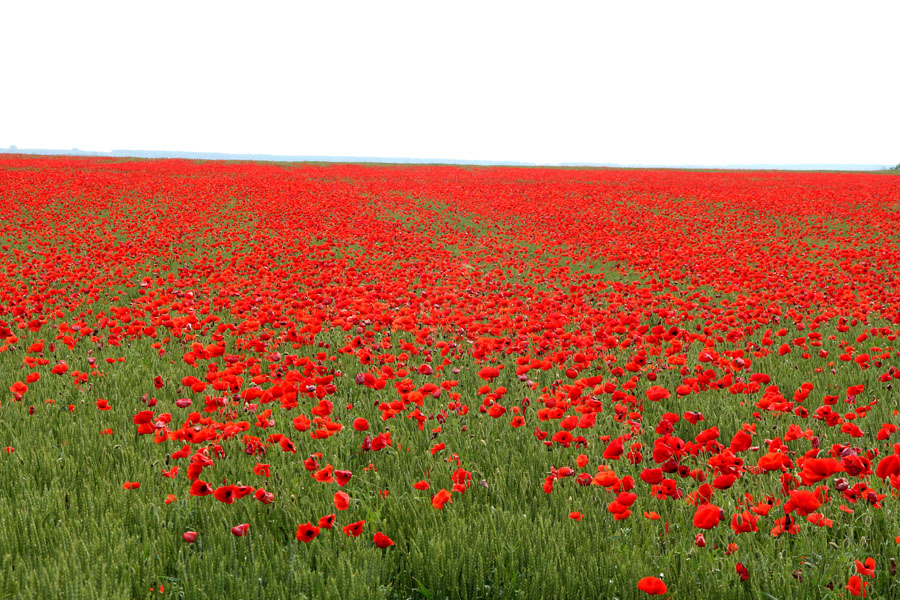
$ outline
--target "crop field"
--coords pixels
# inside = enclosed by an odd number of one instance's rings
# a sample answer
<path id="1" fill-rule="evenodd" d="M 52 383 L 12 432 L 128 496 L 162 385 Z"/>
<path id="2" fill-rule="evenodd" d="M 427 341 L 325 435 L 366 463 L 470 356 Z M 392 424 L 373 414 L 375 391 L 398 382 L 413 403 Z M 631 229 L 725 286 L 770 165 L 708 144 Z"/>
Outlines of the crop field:
<path id="1" fill-rule="evenodd" d="M 900 236 L 900 176 L 888 174 L 276 164 L 6 156 L 0 166 L 0 598 L 596 599 L 601 598 L 895 598 L 900 596 Z"/>

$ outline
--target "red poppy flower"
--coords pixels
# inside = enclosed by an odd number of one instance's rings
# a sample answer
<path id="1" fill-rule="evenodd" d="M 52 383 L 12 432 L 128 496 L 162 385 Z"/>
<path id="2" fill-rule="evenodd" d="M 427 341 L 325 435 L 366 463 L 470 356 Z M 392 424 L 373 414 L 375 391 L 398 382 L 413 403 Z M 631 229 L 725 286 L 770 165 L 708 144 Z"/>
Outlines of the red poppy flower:
<path id="1" fill-rule="evenodd" d="M 659 386 L 652 386 L 645 392 L 648 400 L 655 402 L 670 398 L 671 394 L 667 389 Z"/>
<path id="2" fill-rule="evenodd" d="M 809 486 L 828 478 L 832 475 L 844 471 L 839 461 L 833 458 L 809 458 L 804 461 L 802 465 L 802 469 L 799 475 L 803 485 Z"/>
<path id="3" fill-rule="evenodd" d="M 231 485 L 221 486 L 214 490 L 213 494 L 216 499 L 226 504 L 234 503 L 236 487 Z"/>
<path id="4" fill-rule="evenodd" d="M 866 588 L 868 587 L 869 583 L 865 581 L 858 575 L 852 575 L 849 579 L 846 589 L 849 591 L 852 596 L 865 598 L 867 595 Z"/>
<path id="5" fill-rule="evenodd" d="M 201 480 L 197 479 L 192 482 L 189 493 L 194 496 L 205 496 L 213 494 L 214 492 L 213 488 L 207 483 Z"/>
<path id="6" fill-rule="evenodd" d="M 365 521 L 356 521 L 358 522 L 351 523 L 347 525 L 342 528 L 343 533 L 349 537 L 358 537 L 362 532 Z"/>
<path id="7" fill-rule="evenodd" d="M 799 515 L 806 516 L 814 512 L 822 505 L 816 493 L 811 492 L 807 490 L 790 490 L 790 499 L 784 506 L 785 513 L 788 514 L 796 510 Z"/>
<path id="8" fill-rule="evenodd" d="M 69 366 L 64 362 L 60 362 L 50 370 L 54 374 L 61 375 L 67 373 Z"/>
<path id="9" fill-rule="evenodd" d="M 640 479 L 646 483 L 654 485 L 661 483 L 665 476 L 661 468 L 644 468 L 640 475 Z"/>
<path id="10" fill-rule="evenodd" d="M 297 540 L 306 543 L 311 542 L 314 538 L 318 536 L 320 532 L 320 528 L 311 524 L 312 523 L 306 522 L 308 523 L 299 525 L 296 534 Z"/>
<path id="11" fill-rule="evenodd" d="M 733 515 L 731 522 L 731 527 L 735 534 L 754 532 L 760 531 L 759 530 L 757 523 L 760 517 L 753 514 L 749 511 L 746 510 L 738 514 Z"/>
<path id="12" fill-rule="evenodd" d="M 284 452 L 295 453 L 297 452 L 293 443 L 289 438 L 285 436 L 279 440 L 279 445 Z"/>
<path id="13" fill-rule="evenodd" d="M 350 498 L 348 494 L 342 491 L 334 493 L 334 504 L 338 511 L 348 510 L 349 506 L 349 502 Z"/>
<path id="14" fill-rule="evenodd" d="M 811 523 L 820 527 L 833 527 L 833 520 L 826 518 L 823 514 L 819 513 L 812 513 L 807 516 L 807 520 Z"/>
<path id="15" fill-rule="evenodd" d="M 719 507 L 712 504 L 704 504 L 697 507 L 693 520 L 693 525 L 698 528 L 705 529 L 711 529 L 717 526 L 724 517 L 724 511 Z"/>
<path id="16" fill-rule="evenodd" d="M 334 470 L 334 478 L 337 483 L 339 487 L 343 487 L 349 482 L 352 477 L 352 472 L 345 470 Z"/>
<path id="17" fill-rule="evenodd" d="M 274 502 L 274 493 L 268 492 L 262 488 L 258 488 L 254 494 L 254 498 L 264 504 L 269 504 Z"/>
<path id="18" fill-rule="evenodd" d="M 871 557 L 867 557 L 864 562 L 858 561 L 860 560 L 855 560 L 855 564 L 857 572 L 861 575 L 869 577 L 873 577 L 875 569 L 875 560 Z"/>
<path id="19" fill-rule="evenodd" d="M 133 423 L 137 425 L 147 424 L 150 423 L 153 418 L 153 412 L 148 410 L 146 411 L 141 411 L 134 415 L 132 419 Z"/>
<path id="20" fill-rule="evenodd" d="M 498 368 L 492 367 L 485 367 L 480 370 L 478 374 L 481 379 L 489 381 L 492 381 L 498 377 L 500 372 Z"/>
<path id="21" fill-rule="evenodd" d="M 292 419 L 292 424 L 297 431 L 304 432 L 309 430 L 311 426 L 311 422 L 307 416 L 301 414 Z"/>
<path id="22" fill-rule="evenodd" d="M 330 529 L 332 528 L 336 518 L 336 515 L 332 513 L 333 514 L 326 515 L 320 518 L 318 522 L 318 527 L 325 529 Z"/>
<path id="23" fill-rule="evenodd" d="M 442 509 L 447 502 L 452 502 L 451 493 L 445 489 L 441 489 L 438 493 L 434 495 L 431 502 L 433 507 L 437 509 Z"/>
<path id="24" fill-rule="evenodd" d="M 394 541 L 386 535 L 379 531 L 374 534 L 373 541 L 376 546 L 382 549 L 395 545 Z"/>
<path id="25" fill-rule="evenodd" d="M 334 483 L 333 471 L 333 467 L 329 464 L 324 468 L 317 471 L 313 474 L 313 478 L 317 481 L 323 483 Z"/>
<path id="26" fill-rule="evenodd" d="M 637 585 L 638 589 L 650 595 L 664 595 L 668 589 L 665 583 L 661 579 L 651 576 L 640 579 Z"/>

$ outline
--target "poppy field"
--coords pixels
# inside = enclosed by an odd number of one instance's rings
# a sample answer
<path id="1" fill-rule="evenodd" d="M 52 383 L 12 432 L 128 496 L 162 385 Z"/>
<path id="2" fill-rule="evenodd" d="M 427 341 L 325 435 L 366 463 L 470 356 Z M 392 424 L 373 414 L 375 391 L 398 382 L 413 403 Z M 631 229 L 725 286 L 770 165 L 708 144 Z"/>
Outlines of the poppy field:
<path id="1" fill-rule="evenodd" d="M 0 156 L 0 597 L 5 598 L 742 598 L 890 598 L 900 596 L 900 342 L 900 176 L 889 174 L 244 163 L 15 156 Z"/>

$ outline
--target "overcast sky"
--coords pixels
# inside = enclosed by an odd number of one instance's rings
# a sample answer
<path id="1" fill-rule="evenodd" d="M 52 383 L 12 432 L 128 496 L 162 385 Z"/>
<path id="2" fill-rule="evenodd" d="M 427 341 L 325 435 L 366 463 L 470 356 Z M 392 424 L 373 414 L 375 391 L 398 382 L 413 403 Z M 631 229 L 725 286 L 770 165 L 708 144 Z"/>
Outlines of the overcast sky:
<path id="1" fill-rule="evenodd" d="M 42 2 L 33 0 L 0 4 L 0 147 L 171 150 L 240 153 L 503 160 L 545 163 L 574 162 L 634 164 L 851 163 L 897 164 L 900 154 L 900 2 L 487 2 L 386 2 L 214 2 L 188 1 Z"/>

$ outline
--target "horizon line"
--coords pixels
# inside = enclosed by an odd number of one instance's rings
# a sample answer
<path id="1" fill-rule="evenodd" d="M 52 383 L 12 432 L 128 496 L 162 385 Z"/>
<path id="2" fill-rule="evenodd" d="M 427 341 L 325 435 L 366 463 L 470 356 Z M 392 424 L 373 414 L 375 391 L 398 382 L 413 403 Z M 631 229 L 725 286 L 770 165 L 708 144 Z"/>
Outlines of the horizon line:
<path id="1" fill-rule="evenodd" d="M 405 157 L 383 157 L 316 155 L 285 155 L 262 153 L 197 152 L 193 151 L 114 149 L 108 152 L 77 149 L 46 149 L 20 148 L 13 145 L 0 149 L 0 154 L 125 158 L 164 159 L 225 160 L 275 162 L 381 163 L 386 164 L 436 164 L 486 166 L 559 167 L 652 168 L 693 169 L 731 169 L 808 170 L 841 170 L 864 171 L 892 170 L 892 166 L 867 163 L 743 163 L 711 165 L 707 164 L 666 164 L 575 162 L 542 163 L 534 162 Z"/>

